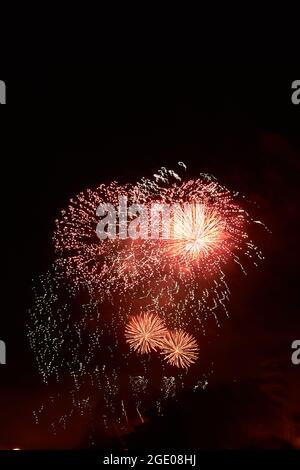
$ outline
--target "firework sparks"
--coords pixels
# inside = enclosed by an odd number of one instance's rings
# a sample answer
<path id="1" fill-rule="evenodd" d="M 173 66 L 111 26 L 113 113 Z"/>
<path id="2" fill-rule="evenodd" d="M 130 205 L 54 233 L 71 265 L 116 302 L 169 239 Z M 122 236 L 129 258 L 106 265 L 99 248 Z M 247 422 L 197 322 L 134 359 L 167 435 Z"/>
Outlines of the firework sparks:
<path id="1" fill-rule="evenodd" d="M 83 192 L 71 200 L 70 204 L 57 221 L 54 239 L 57 256 L 56 265 L 74 284 L 88 286 L 98 299 L 126 305 L 127 312 L 131 311 L 131 305 L 141 298 L 141 292 L 149 294 L 150 308 L 160 312 L 161 317 L 168 322 L 171 314 L 171 328 L 185 327 L 196 320 L 195 329 L 203 329 L 207 318 L 211 314 L 218 324 L 218 309 L 228 314 L 227 308 L 230 292 L 227 284 L 225 271 L 228 263 L 233 260 L 245 273 L 243 259 L 247 258 L 255 264 L 263 257 L 261 252 L 249 238 L 246 227 L 255 222 L 243 207 L 238 193 L 232 193 L 211 176 L 202 173 L 198 179 L 184 181 L 172 170 L 161 168 L 152 180 L 143 178 L 137 184 L 120 186 L 116 183 L 100 186 L 96 189 Z M 151 212 L 151 205 L 156 203 L 171 207 L 177 207 L 171 222 L 173 233 L 169 239 L 122 239 L 118 238 L 101 240 L 96 236 L 96 229 L 99 218 L 96 214 L 98 205 L 107 201 L 117 208 L 121 197 L 125 197 L 128 205 L 142 204 Z M 119 321 L 127 322 L 129 316 L 119 310 L 118 315 L 124 318 Z M 120 218 L 117 223 L 123 223 Z"/>
<path id="2" fill-rule="evenodd" d="M 155 314 L 144 314 L 131 318 L 125 330 L 125 335 L 127 343 L 129 343 L 131 349 L 141 354 L 148 353 L 152 350 L 155 350 L 160 347 L 164 338 L 167 333 L 167 330 L 163 321 Z"/>
<path id="3" fill-rule="evenodd" d="M 150 376 L 149 358 L 139 356 L 154 350 L 162 354 L 164 362 L 185 370 L 197 360 L 199 349 L 195 338 L 206 334 L 206 323 L 210 317 L 220 326 L 220 312 L 228 315 L 229 289 L 227 282 L 227 265 L 233 261 L 245 272 L 244 261 L 249 260 L 256 265 L 263 255 L 248 235 L 248 226 L 262 223 L 252 218 L 245 208 L 245 199 L 238 194 L 231 192 L 210 175 L 202 174 L 197 178 L 183 181 L 177 173 L 163 167 L 150 179 L 143 178 L 135 184 L 120 186 L 116 182 L 83 191 L 72 199 L 56 222 L 54 237 L 55 260 L 51 270 L 36 282 L 28 329 L 28 338 L 37 360 L 39 370 L 45 382 L 61 380 L 68 373 L 72 380 L 71 406 L 79 409 L 80 414 L 87 412 L 92 402 L 84 389 L 101 392 L 101 405 L 104 427 L 108 428 L 110 420 L 119 423 L 124 413 L 122 406 L 134 397 L 137 411 L 142 422 L 142 400 L 155 377 Z M 151 215 L 151 205 L 156 204 L 178 207 L 171 218 L 172 236 L 168 239 L 121 239 L 99 239 L 97 235 L 97 207 L 106 202 L 118 208 L 120 197 L 125 197 L 129 205 L 143 204 Z M 120 346 L 124 341 L 119 335 L 125 328 L 126 341 L 143 366 L 143 375 L 134 377 L 125 393 L 130 351 L 120 354 Z M 160 385 L 162 397 L 174 396 L 176 388 L 175 378 L 163 378 Z M 123 220 L 117 219 L 117 233 L 124 229 Z M 195 337 L 185 332 L 192 331 Z"/>
<path id="4" fill-rule="evenodd" d="M 198 353 L 199 349 L 196 341 L 193 336 L 179 329 L 168 333 L 163 342 L 162 347 L 162 353 L 166 362 L 179 368 L 183 368 L 187 369 L 190 365 L 194 363 L 198 357 Z"/>
<path id="5" fill-rule="evenodd" d="M 184 259 L 186 258 L 194 260 L 200 256 L 206 256 L 218 250 L 226 239 L 226 229 L 225 222 L 220 214 L 215 210 L 210 209 L 203 204 L 194 203 L 190 205 L 185 205 L 185 207 L 179 206 L 174 213 L 173 228 L 173 235 L 170 240 L 168 248 L 169 252 L 175 256 L 179 256 Z"/>

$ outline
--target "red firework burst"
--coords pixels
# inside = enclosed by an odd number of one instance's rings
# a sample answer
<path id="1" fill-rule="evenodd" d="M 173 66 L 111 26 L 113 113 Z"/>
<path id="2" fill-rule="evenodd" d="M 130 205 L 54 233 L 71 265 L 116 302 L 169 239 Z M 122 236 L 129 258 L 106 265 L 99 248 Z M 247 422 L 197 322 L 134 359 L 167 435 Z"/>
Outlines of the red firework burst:
<path id="1" fill-rule="evenodd" d="M 198 357 L 198 353 L 199 349 L 196 341 L 193 336 L 180 329 L 173 331 L 169 332 L 164 339 L 163 343 L 161 347 L 164 358 L 166 362 L 179 368 L 183 368 L 187 369 L 190 365 L 194 363 Z"/>
<path id="2" fill-rule="evenodd" d="M 125 329 L 126 342 L 129 343 L 131 349 L 141 354 L 148 353 L 152 350 L 156 350 L 157 348 L 161 347 L 163 340 L 167 334 L 167 330 L 163 321 L 155 314 L 147 313 L 149 314 L 142 314 L 131 318 Z"/>

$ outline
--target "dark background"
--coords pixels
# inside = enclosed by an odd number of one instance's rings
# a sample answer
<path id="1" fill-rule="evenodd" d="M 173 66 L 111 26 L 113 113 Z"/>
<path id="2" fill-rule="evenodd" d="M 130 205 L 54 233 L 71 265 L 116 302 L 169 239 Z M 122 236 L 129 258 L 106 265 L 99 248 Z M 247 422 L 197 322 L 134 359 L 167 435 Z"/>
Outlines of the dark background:
<path id="1" fill-rule="evenodd" d="M 300 447 L 300 367 L 291 364 L 291 343 L 300 336 L 298 297 L 299 285 L 299 227 L 300 107 L 291 103 L 291 82 L 299 77 L 299 69 L 281 64 L 270 66 L 193 64 L 113 64 L 99 63 L 95 64 L 42 66 L 23 78 L 14 72 L 1 76 L 7 83 L 7 106 L 1 108 L 2 268 L 3 285 L 0 337 L 7 345 L 7 365 L 0 368 L 0 448 L 40 449 L 44 448 L 85 447 L 86 429 L 69 429 L 57 438 L 46 425 L 35 426 L 32 412 L 50 392 L 41 385 L 25 333 L 31 295 L 32 279 L 45 270 L 53 258 L 51 238 L 55 219 L 70 197 L 85 188 L 116 179 L 121 182 L 134 181 L 144 175 L 150 176 L 161 166 L 175 167 L 178 161 L 184 161 L 188 168 L 188 175 L 195 176 L 200 172 L 210 172 L 229 188 L 239 190 L 260 205 L 259 217 L 270 227 L 272 234 L 263 233 L 259 241 L 267 260 L 257 269 L 251 269 L 247 277 L 238 276 L 229 282 L 232 293 L 230 308 L 231 319 L 224 323 L 220 340 L 215 345 L 215 372 L 206 392 L 184 393 L 177 401 L 170 403 L 163 418 L 152 417 L 125 439 L 128 448 L 162 447 L 213 448 L 279 448 Z"/>

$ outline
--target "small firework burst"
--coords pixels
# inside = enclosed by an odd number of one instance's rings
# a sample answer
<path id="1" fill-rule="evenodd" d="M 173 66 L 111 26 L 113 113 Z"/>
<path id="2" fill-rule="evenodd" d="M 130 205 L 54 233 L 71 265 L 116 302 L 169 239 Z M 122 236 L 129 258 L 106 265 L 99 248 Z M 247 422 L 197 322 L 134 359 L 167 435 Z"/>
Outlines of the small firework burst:
<path id="1" fill-rule="evenodd" d="M 162 349 L 162 353 L 166 362 L 179 368 L 183 368 L 187 369 L 190 365 L 194 363 L 198 357 L 198 353 L 199 349 L 196 341 L 193 336 L 180 329 L 173 331 L 169 332 L 164 339 L 161 349 Z"/>
<path id="2" fill-rule="evenodd" d="M 131 349 L 141 354 L 148 353 L 152 350 L 155 350 L 160 347 L 167 333 L 167 330 L 163 321 L 155 314 L 150 313 L 146 314 L 146 313 L 131 318 L 125 330 L 126 343 L 129 343 Z"/>

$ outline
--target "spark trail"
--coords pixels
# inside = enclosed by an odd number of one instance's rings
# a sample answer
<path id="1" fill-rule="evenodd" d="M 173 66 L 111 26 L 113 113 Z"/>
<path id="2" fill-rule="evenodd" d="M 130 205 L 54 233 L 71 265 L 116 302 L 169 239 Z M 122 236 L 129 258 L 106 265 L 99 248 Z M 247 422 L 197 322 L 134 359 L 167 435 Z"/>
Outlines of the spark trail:
<path id="1" fill-rule="evenodd" d="M 116 182 L 83 191 L 72 199 L 57 220 L 53 237 L 55 258 L 52 268 L 36 282 L 28 327 L 28 337 L 36 358 L 39 370 L 45 383 L 64 381 L 68 376 L 71 380 L 71 406 L 93 410 L 91 395 L 96 389 L 100 395 L 103 422 L 121 422 L 126 407 L 126 420 L 130 420 L 127 403 L 134 392 L 129 377 L 139 377 L 141 397 L 146 397 L 152 382 L 159 381 L 162 392 L 166 384 L 172 384 L 172 394 L 179 386 L 179 378 L 173 375 L 174 366 L 196 377 L 196 383 L 202 382 L 196 369 L 202 365 L 197 353 L 207 332 L 206 325 L 212 319 L 219 328 L 224 312 L 227 316 L 230 293 L 227 281 L 227 267 L 234 263 L 245 273 L 244 264 L 257 264 L 263 257 L 262 252 L 248 236 L 249 227 L 264 224 L 252 218 L 246 207 L 246 201 L 239 193 L 230 191 L 210 175 L 200 174 L 198 178 L 185 180 L 177 172 L 162 167 L 151 179 L 143 178 L 135 184 L 120 185 Z M 126 197 L 128 205 L 143 204 L 151 211 L 152 204 L 161 204 L 178 207 L 171 219 L 172 237 L 168 239 L 99 239 L 96 232 L 98 222 L 97 207 L 106 202 L 118 207 L 120 197 Z M 154 377 L 150 365 L 154 354 L 161 359 L 161 373 Z M 134 413 L 141 413 L 141 401 L 137 398 Z M 130 347 L 124 351 L 121 345 L 127 340 Z M 129 369 L 132 360 L 136 361 L 132 373 Z"/>

